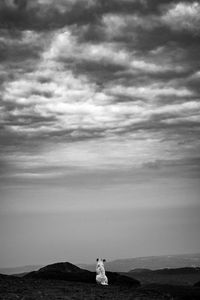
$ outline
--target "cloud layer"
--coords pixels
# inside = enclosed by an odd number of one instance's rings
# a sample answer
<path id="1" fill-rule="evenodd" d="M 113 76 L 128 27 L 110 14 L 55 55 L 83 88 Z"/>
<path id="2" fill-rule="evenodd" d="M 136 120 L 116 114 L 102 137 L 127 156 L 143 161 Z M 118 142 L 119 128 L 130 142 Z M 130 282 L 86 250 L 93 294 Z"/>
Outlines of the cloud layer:
<path id="1" fill-rule="evenodd" d="M 187 166 L 194 158 L 198 166 L 200 145 L 199 140 L 200 127 L 199 76 L 199 62 L 200 6 L 197 1 L 172 1 L 114 0 L 110 1 L 80 0 L 73 1 L 67 0 L 51 1 L 5 0 L 0 3 L 0 58 L 1 62 L 0 73 L 1 97 L 0 111 L 2 176 L 15 177 L 54 177 L 79 170 L 114 170 L 146 167 L 168 161 L 173 165 L 176 161 Z"/>

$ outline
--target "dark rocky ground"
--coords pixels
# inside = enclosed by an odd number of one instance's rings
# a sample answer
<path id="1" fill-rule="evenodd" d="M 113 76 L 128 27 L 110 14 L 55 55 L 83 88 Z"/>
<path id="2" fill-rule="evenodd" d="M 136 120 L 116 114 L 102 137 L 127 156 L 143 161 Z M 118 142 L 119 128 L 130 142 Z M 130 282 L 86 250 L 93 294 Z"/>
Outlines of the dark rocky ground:
<path id="1" fill-rule="evenodd" d="M 192 286 L 199 281 L 200 281 L 200 268 L 196 268 L 186 267 L 185 268 L 167 269 L 152 270 L 142 269 L 138 269 L 132 270 L 127 273 L 121 273 L 123 274 L 127 276 L 127 275 L 132 277 L 135 279 L 139 280 L 142 285 L 147 284 L 155 283 L 164 285 L 166 284 L 171 285 Z"/>
<path id="2" fill-rule="evenodd" d="M 97 285 L 95 281 L 96 273 L 82 269 L 68 262 L 62 262 L 49 265 L 42 268 L 37 271 L 31 272 L 21 277 L 14 276 L 0 275 L 0 300 L 70 300 L 68 299 L 77 300 L 98 300 L 103 299 L 107 300 L 111 299 L 122 300 L 188 300 L 200 300 L 200 287 L 193 284 L 199 281 L 200 277 L 200 269 L 195 268 L 173 269 L 166 269 L 154 271 L 146 270 L 137 270 L 122 274 L 110 272 L 106 272 L 110 286 L 103 286 Z"/>
<path id="3" fill-rule="evenodd" d="M 85 299 L 90 300 L 98 300 L 103 299 L 107 300 L 111 299 L 122 300 L 163 300 L 167 299 L 174 300 L 200 300 L 200 288 L 189 286 L 175 286 L 154 284 L 137 287 L 130 287 L 118 285 L 100 286 L 94 283 L 71 282 L 62 280 L 39 279 L 29 278 L 23 278 L 11 276 L 0 275 L 0 300 L 62 300 L 81 300 Z"/>

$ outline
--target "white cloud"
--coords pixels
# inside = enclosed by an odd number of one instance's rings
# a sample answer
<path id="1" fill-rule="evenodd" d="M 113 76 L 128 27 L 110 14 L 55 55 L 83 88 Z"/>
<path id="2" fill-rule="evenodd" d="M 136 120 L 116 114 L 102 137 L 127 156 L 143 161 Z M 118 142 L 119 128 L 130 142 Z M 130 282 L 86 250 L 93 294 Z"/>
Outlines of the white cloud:
<path id="1" fill-rule="evenodd" d="M 73 8 L 72 7 L 79 3 L 80 4 L 84 6 L 82 7 L 90 7 L 95 5 L 97 0 L 55 0 L 37 0 L 36 2 L 40 4 L 41 5 L 47 6 L 58 9 L 61 13 L 64 13 L 65 11 L 69 11 Z M 10 1 L 12 0 L 8 0 Z"/>
<path id="2" fill-rule="evenodd" d="M 188 78 L 194 80 L 192 79 L 196 80 L 199 80 L 200 78 L 200 71 L 197 71 Z"/>
<path id="3" fill-rule="evenodd" d="M 141 28 L 146 30 L 148 31 L 153 29 L 158 26 L 159 22 L 159 18 L 153 15 L 145 16 L 145 17 L 135 14 L 118 14 L 108 13 L 103 16 L 102 21 L 102 25 L 108 38 L 111 38 L 125 34 L 131 34 L 133 40 L 137 38 L 135 34 L 135 29 Z"/>
<path id="4" fill-rule="evenodd" d="M 103 16 L 102 21 L 102 25 L 104 29 L 106 35 L 108 39 L 110 39 L 125 35 L 132 39 L 133 41 L 137 42 L 137 33 L 140 28 L 147 32 L 159 27 L 163 24 L 167 25 L 173 30 L 177 31 L 184 30 L 195 33 L 199 33 L 200 29 L 200 3 L 196 1 L 192 1 L 187 3 L 181 2 L 166 6 L 164 12 L 160 16 L 152 14 L 146 15 L 145 17 L 137 14 L 120 14 L 108 13 Z"/>
<path id="5" fill-rule="evenodd" d="M 103 61 L 121 64 L 127 66 L 128 70 L 138 70 L 147 72 L 159 72 L 171 68 L 167 65 L 164 69 L 161 65 L 154 64 L 151 57 L 151 63 L 138 58 L 123 49 L 118 49 L 118 44 L 109 43 L 97 44 L 91 44 L 87 43 L 79 44 L 77 38 L 70 31 L 66 29 L 56 34 L 48 48 L 42 53 L 41 58 L 34 70 L 12 81 L 5 83 L 4 88 L 3 97 L 4 101 L 14 103 L 20 106 L 10 112 L 10 116 L 21 117 L 28 115 L 44 117 L 55 117 L 55 120 L 50 123 L 44 124 L 8 124 L 7 127 L 12 131 L 35 135 L 43 133 L 55 132 L 61 130 L 70 130 L 71 137 L 80 137 L 80 130 L 103 130 L 105 136 L 111 130 L 115 130 L 147 120 L 152 116 L 156 109 L 151 102 L 164 96 L 188 97 L 193 95 L 191 91 L 186 88 L 180 88 L 171 83 L 167 84 L 160 83 L 148 84 L 144 83 L 136 86 L 127 86 L 114 81 L 105 85 L 100 91 L 97 85 L 84 75 L 76 75 L 62 63 L 64 59 L 99 61 Z M 118 97 L 122 98 L 127 96 L 139 101 L 120 103 L 116 101 Z M 32 33 L 26 32 L 26 39 L 32 38 Z M 82 133 L 82 136 L 87 136 L 89 133 Z"/>
<path id="6" fill-rule="evenodd" d="M 192 96 L 193 94 L 194 93 L 186 88 L 180 88 L 173 86 L 169 85 L 169 86 L 162 84 L 152 84 L 150 85 L 133 87 L 121 85 L 114 85 L 116 86 L 108 85 L 107 88 L 107 93 L 114 95 L 128 96 L 140 99 L 144 99 L 153 100 L 156 98 L 164 96 L 174 96 L 181 97 Z"/>
<path id="7" fill-rule="evenodd" d="M 37 44 L 37 47 L 42 45 L 44 42 L 44 35 L 43 33 L 39 33 L 32 30 L 24 30 L 19 37 L 20 38 L 13 38 L 10 34 L 9 30 L 4 30 L 6 29 L 2 30 L 3 35 L 0 36 L 0 42 L 8 47 L 27 47 L 32 50 L 30 46 L 35 47 Z"/>
<path id="8" fill-rule="evenodd" d="M 68 30 L 66 29 L 55 36 L 50 48 L 43 55 L 44 59 L 58 60 L 65 61 L 72 59 L 76 62 L 85 61 L 96 62 L 100 62 L 112 64 L 120 65 L 124 67 L 128 70 L 137 74 L 137 72 L 152 73 L 164 73 L 168 71 L 175 71 L 179 72 L 183 71 L 183 67 L 166 60 L 165 59 L 163 63 L 160 59 L 157 63 L 155 56 L 153 61 L 151 57 L 140 56 L 134 51 L 130 52 L 123 47 L 120 43 L 108 42 L 104 42 L 100 44 L 84 43 L 79 43 L 76 37 Z M 122 17 L 117 16 L 121 19 Z"/>
<path id="9" fill-rule="evenodd" d="M 160 136 L 156 134 L 151 134 L 145 135 L 144 131 L 137 133 L 130 133 L 120 137 L 112 135 L 102 139 L 82 141 L 74 143 L 50 143 L 45 147 L 42 148 L 38 154 L 28 153 L 13 155 L 14 154 L 7 155 L 7 159 L 19 170 L 22 171 L 17 173 L 20 178 L 20 173 L 25 174 L 28 172 L 29 176 L 35 177 L 41 175 L 41 177 L 47 173 L 48 175 L 57 177 L 60 173 L 65 174 L 69 174 L 73 172 L 88 170 L 105 170 L 139 168 L 150 161 L 165 158 L 165 159 L 170 158 L 170 149 L 174 144 L 168 142 L 160 144 Z M 179 157 L 178 153 L 173 157 Z"/>
<path id="10" fill-rule="evenodd" d="M 200 117 L 197 113 L 197 115 L 186 116 L 180 117 L 168 118 L 164 120 L 162 120 L 162 123 L 171 124 L 179 124 L 183 123 L 186 124 L 190 122 L 200 123 Z M 197 106 L 197 109 L 199 109 L 200 107 L 199 105 L 195 105 Z M 190 145 L 192 149 L 193 146 L 194 145 Z"/>
<path id="11" fill-rule="evenodd" d="M 196 1 L 194 2 L 188 3 L 184 3 L 180 2 L 175 4 L 166 11 L 166 13 L 162 15 L 161 20 L 163 22 L 173 29 L 174 30 L 178 31 L 182 30 L 186 30 L 192 32 L 198 32 L 199 34 L 200 26 L 200 4 Z"/>
<path id="12" fill-rule="evenodd" d="M 74 59 L 78 61 L 82 60 L 97 61 L 102 61 L 102 60 L 118 64 L 129 64 L 129 53 L 123 49 L 123 50 L 119 49 L 115 44 L 111 43 L 92 44 L 88 43 L 84 43 L 80 44 L 77 39 L 69 30 L 65 28 L 65 30 L 55 35 L 54 39 L 52 42 L 51 46 L 43 55 L 44 59 L 61 60 Z"/>

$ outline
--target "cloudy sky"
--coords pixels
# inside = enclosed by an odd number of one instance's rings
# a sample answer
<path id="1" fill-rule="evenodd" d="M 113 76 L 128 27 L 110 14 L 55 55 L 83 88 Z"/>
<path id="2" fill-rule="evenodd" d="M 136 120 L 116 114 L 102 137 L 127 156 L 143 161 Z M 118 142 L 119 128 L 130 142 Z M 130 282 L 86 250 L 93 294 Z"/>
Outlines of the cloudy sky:
<path id="1" fill-rule="evenodd" d="M 200 245 L 199 232 L 200 220 L 199 186 L 200 166 L 200 62 L 200 1 L 137 0 L 1 0 L 0 5 L 0 194 L 0 226 L 1 244 L 0 267 L 9 267 L 28 264 L 44 264 L 56 261 L 91 262 L 99 256 L 109 259 L 164 254 L 198 252 Z"/>

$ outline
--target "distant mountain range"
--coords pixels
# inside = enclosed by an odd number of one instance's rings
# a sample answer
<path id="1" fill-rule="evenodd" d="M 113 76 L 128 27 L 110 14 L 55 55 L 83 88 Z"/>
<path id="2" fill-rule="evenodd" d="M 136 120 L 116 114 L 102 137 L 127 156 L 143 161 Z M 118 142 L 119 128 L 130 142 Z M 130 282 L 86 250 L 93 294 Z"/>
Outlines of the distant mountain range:
<path id="1" fill-rule="evenodd" d="M 149 269 L 154 270 L 166 268 L 171 268 L 196 267 L 200 267 L 200 253 L 196 254 L 192 254 L 172 255 L 154 256 L 146 257 L 141 257 L 126 259 L 120 259 L 106 262 L 106 270 L 114 272 L 129 272 L 130 270 L 137 269 Z M 78 264 L 80 265 L 78 266 L 91 271 L 95 269 L 95 264 L 90 265 L 86 264 Z"/>
<path id="2" fill-rule="evenodd" d="M 39 265 L 26 265 L 28 266 L 23 266 L 12 268 L 0 268 L 0 273 L 2 274 L 11 275 L 16 274 L 27 273 L 33 271 L 35 271 L 41 268 L 43 266 Z"/>
<path id="3" fill-rule="evenodd" d="M 177 268 L 192 267 L 197 268 L 195 267 L 200 267 L 200 253 L 195 254 L 170 255 L 157 256 L 141 257 L 125 259 L 120 259 L 106 262 L 106 270 L 113 272 L 128 272 L 135 269 L 147 269 L 154 270 L 166 268 Z M 9 275 L 13 274 L 26 273 L 33 271 L 39 270 L 43 266 L 39 265 L 30 265 L 26 266 L 12 268 L 0 268 L 0 273 Z M 95 271 L 96 264 L 76 264 L 81 268 L 91 271 Z"/>

